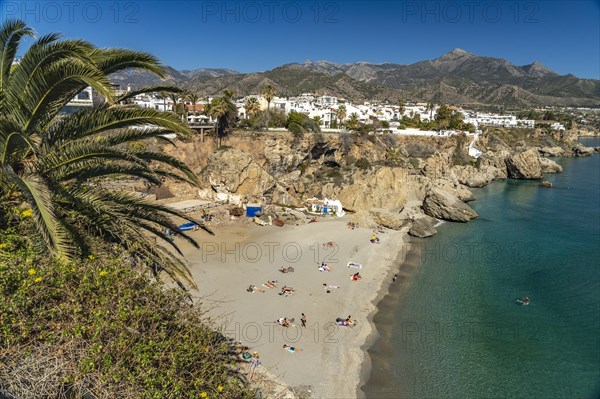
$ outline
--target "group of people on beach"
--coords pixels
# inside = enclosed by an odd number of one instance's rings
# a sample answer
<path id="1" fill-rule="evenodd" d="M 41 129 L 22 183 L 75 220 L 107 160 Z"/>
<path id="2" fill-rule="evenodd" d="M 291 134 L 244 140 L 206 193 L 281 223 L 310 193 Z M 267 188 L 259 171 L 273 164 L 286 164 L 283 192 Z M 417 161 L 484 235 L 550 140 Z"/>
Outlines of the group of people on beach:
<path id="1" fill-rule="evenodd" d="M 359 224 L 358 223 L 348 222 L 347 225 L 348 228 L 354 230 L 355 228 L 359 228 Z"/>

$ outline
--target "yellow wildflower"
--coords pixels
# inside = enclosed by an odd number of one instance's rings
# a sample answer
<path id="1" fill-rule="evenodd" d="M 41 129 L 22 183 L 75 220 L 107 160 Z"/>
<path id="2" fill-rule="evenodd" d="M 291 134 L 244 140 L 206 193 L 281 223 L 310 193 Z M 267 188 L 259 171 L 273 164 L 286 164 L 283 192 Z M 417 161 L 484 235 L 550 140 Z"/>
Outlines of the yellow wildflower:
<path id="1" fill-rule="evenodd" d="M 201 392 L 200 396 L 203 398 L 206 398 L 207 397 L 207 393 L 205 392 Z"/>
<path id="2" fill-rule="evenodd" d="M 99 275 L 102 276 L 106 276 L 108 274 L 107 271 L 101 270 L 103 271 L 100 271 Z"/>
<path id="3" fill-rule="evenodd" d="M 0 243 L 0 249 L 4 249 L 7 248 L 8 244 L 4 243 Z"/>
<path id="4" fill-rule="evenodd" d="M 93 260 L 94 258 L 94 256 L 90 254 L 88 257 L 88 259 Z"/>
<path id="5" fill-rule="evenodd" d="M 218 391 L 221 392 L 222 392 L 224 388 L 222 387 L 224 386 L 219 385 L 217 388 Z"/>
<path id="6" fill-rule="evenodd" d="M 42 281 L 42 277 L 37 277 L 34 281 L 37 283 L 41 282 Z"/>
<path id="7" fill-rule="evenodd" d="M 31 217 L 33 212 L 32 211 L 31 209 L 28 209 L 26 210 L 21 213 L 21 217 L 24 218 Z"/>
<path id="8" fill-rule="evenodd" d="M 36 270 L 32 268 L 31 267 L 28 271 L 28 274 L 32 276 L 36 274 Z"/>

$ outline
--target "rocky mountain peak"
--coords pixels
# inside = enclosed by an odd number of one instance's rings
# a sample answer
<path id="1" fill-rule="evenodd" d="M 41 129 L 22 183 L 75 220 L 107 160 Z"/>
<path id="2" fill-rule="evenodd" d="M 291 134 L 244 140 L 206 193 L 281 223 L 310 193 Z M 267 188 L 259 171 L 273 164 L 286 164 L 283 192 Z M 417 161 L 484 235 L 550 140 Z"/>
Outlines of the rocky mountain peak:
<path id="1" fill-rule="evenodd" d="M 535 61 L 528 65 L 523 66 L 522 68 L 528 75 L 536 77 L 554 76 L 558 75 L 552 70 L 541 63 L 537 61 Z"/>

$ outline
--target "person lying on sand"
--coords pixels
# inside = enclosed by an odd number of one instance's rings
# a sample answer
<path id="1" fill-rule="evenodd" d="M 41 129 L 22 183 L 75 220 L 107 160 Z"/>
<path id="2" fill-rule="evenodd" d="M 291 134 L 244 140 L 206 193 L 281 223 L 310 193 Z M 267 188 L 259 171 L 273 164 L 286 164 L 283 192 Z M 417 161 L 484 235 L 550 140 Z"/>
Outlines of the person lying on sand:
<path id="1" fill-rule="evenodd" d="M 294 291 L 295 290 L 291 287 L 287 287 L 289 286 L 284 285 L 281 290 L 281 293 L 284 294 L 289 293 L 293 293 Z"/>
<path id="2" fill-rule="evenodd" d="M 264 293 L 266 291 L 261 289 L 260 289 L 253 285 L 249 285 L 247 291 L 253 293 L 256 291 Z"/>
<path id="3" fill-rule="evenodd" d="M 293 318 L 291 319 L 286 318 L 288 317 L 280 317 L 279 319 L 274 322 L 284 327 L 291 327 L 294 320 Z"/>
<path id="4" fill-rule="evenodd" d="M 303 350 L 298 348 L 285 344 L 283 345 L 283 349 L 287 350 L 288 352 L 293 353 L 297 351 L 301 351 Z"/>
<path id="5" fill-rule="evenodd" d="M 274 284 L 278 282 L 275 280 L 270 280 L 263 284 L 263 285 L 269 288 L 276 288 L 276 284 Z"/>
<path id="6" fill-rule="evenodd" d="M 285 268 L 283 265 L 279 270 L 280 272 L 285 273 L 294 272 L 294 268 L 290 266 L 290 267 Z"/>
<path id="7" fill-rule="evenodd" d="M 320 265 L 318 269 L 320 270 L 318 271 L 329 272 L 333 270 L 333 268 L 332 267 L 325 264 Z"/>
<path id="8" fill-rule="evenodd" d="M 339 289 L 340 287 L 336 285 L 327 285 L 327 283 L 323 283 L 323 287 L 326 292 L 327 293 L 331 293 L 331 289 Z"/>

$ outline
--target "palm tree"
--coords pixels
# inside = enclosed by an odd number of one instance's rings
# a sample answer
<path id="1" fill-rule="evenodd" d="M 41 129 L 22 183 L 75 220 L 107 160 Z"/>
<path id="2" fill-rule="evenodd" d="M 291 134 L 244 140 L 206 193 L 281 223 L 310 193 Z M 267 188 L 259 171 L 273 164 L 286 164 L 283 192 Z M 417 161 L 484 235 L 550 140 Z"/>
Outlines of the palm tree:
<path id="1" fill-rule="evenodd" d="M 345 105 L 341 104 L 336 111 L 336 116 L 339 121 L 339 126 L 343 126 L 344 122 L 343 122 L 346 116 L 346 109 Z"/>
<path id="2" fill-rule="evenodd" d="M 188 92 L 186 96 L 187 100 L 191 103 L 194 113 L 196 113 L 196 105 L 199 101 L 200 100 L 200 96 L 198 94 L 190 92 Z"/>
<path id="3" fill-rule="evenodd" d="M 359 117 L 357 113 L 352 113 L 349 118 L 346 125 L 351 130 L 356 130 L 359 128 L 360 124 L 360 122 Z"/>
<path id="4" fill-rule="evenodd" d="M 216 118 L 215 125 L 215 143 L 217 150 L 219 147 L 219 135 L 220 125 L 219 127 L 220 120 L 225 114 L 228 110 L 230 106 L 229 101 L 224 97 L 220 97 L 218 98 L 214 98 L 210 103 L 207 111 L 208 115 L 212 116 Z"/>
<path id="5" fill-rule="evenodd" d="M 244 107 L 246 111 L 247 117 L 248 118 L 250 118 L 254 116 L 260 112 L 260 106 L 259 102 L 256 97 L 250 97 L 245 103 Z"/>
<path id="6" fill-rule="evenodd" d="M 270 84 L 263 87 L 262 92 L 263 97 L 264 97 L 268 104 L 267 111 L 267 130 L 269 127 L 269 116 L 268 118 L 270 111 L 270 104 L 274 97 L 276 93 L 276 89 L 271 85 Z"/>
<path id="7" fill-rule="evenodd" d="M 184 263 L 167 248 L 151 240 L 150 236 L 162 238 L 181 254 L 176 244 L 167 239 L 167 229 L 177 232 L 186 240 L 197 247 L 197 242 L 179 230 L 171 216 L 178 216 L 191 221 L 190 217 L 175 210 L 107 187 L 115 177 L 136 178 L 149 184 L 160 185 L 165 177 L 197 184 L 197 179 L 187 166 L 169 155 L 129 144 L 156 138 L 167 132 L 187 135 L 192 131 L 174 115 L 124 104 L 134 93 L 115 96 L 108 74 L 132 68 L 163 75 L 164 68 L 149 54 L 121 49 L 99 49 L 82 40 L 59 40 L 61 35 L 49 34 L 38 38 L 16 64 L 15 59 L 21 39 L 35 35 L 23 21 L 7 21 L 0 28 L 0 188 L 0 224 L 11 225 L 8 216 L 24 206 L 31 214 L 27 236 L 32 237 L 41 251 L 60 259 L 71 259 L 89 254 L 96 238 L 125 247 L 136 264 L 146 266 L 156 273 L 162 269 L 180 283 L 186 281 L 193 285 L 190 273 Z M 72 98 L 89 86 L 107 100 L 102 105 L 64 116 L 58 114 Z"/>
<path id="8" fill-rule="evenodd" d="M 432 102 L 428 103 L 426 109 L 430 112 L 430 116 L 429 120 L 432 121 L 432 113 L 435 108 L 435 106 Z"/>
<path id="9" fill-rule="evenodd" d="M 401 121 L 403 117 L 403 113 L 405 112 L 405 102 L 401 97 L 398 101 L 399 111 L 399 118 L 397 118 Z"/>

